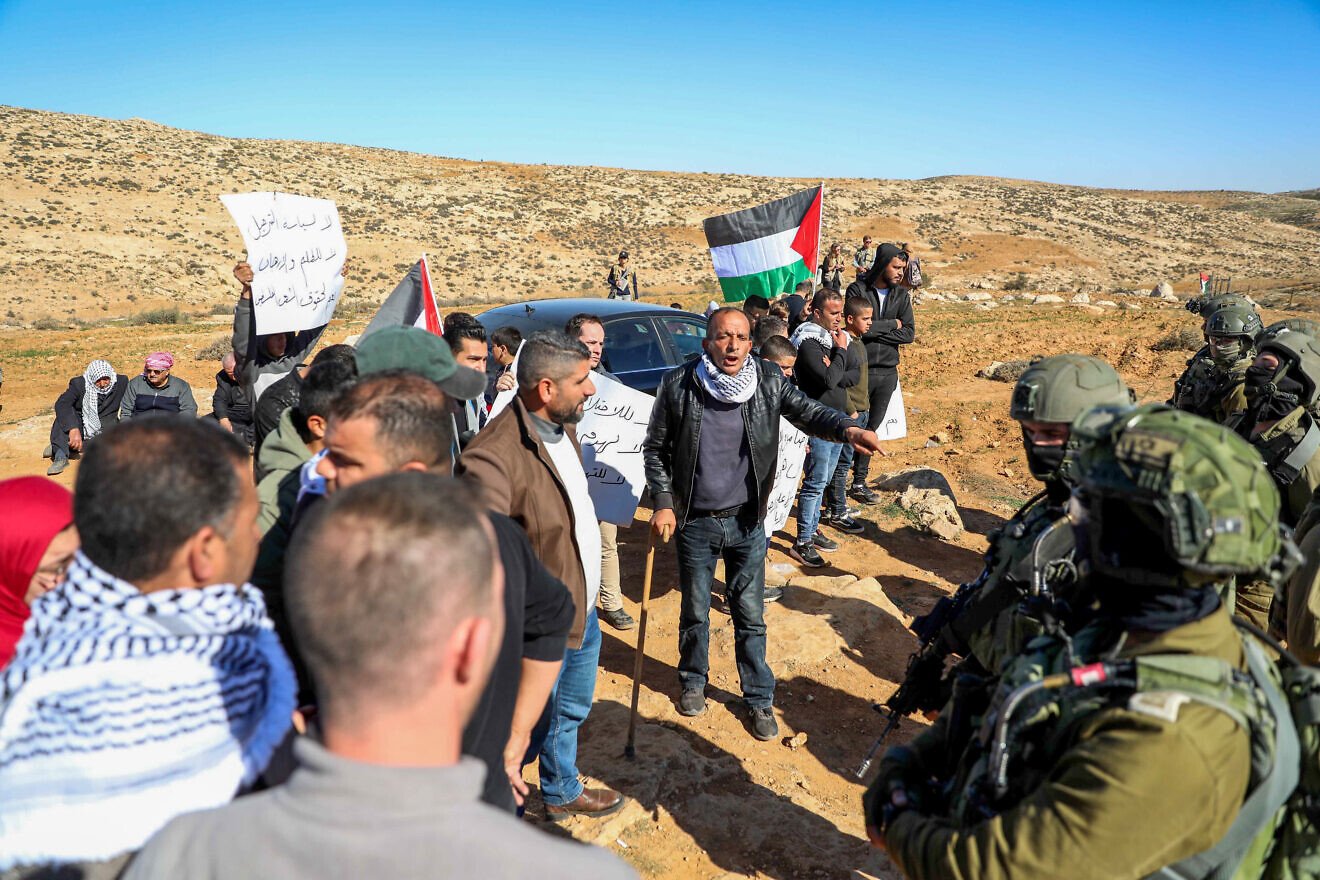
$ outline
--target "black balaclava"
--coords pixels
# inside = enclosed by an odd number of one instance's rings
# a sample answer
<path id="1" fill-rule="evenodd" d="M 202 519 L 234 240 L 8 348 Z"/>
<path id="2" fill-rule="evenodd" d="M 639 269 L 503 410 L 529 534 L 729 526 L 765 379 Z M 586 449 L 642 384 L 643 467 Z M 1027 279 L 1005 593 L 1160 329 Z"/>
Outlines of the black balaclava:
<path id="1" fill-rule="evenodd" d="M 1056 506 L 1060 506 L 1067 501 L 1070 490 L 1062 475 L 1063 467 L 1068 451 L 1068 443 L 1056 446 L 1040 446 L 1032 443 L 1024 426 L 1022 432 L 1024 450 L 1029 470 L 1034 478 L 1045 484 L 1047 496 Z"/>
<path id="2" fill-rule="evenodd" d="M 1132 505 L 1116 499 L 1104 498 L 1092 502 L 1088 541 L 1078 541 L 1079 551 L 1090 554 L 1093 573 L 1089 579 L 1101 616 L 1116 620 L 1123 628 L 1153 632 L 1163 632 L 1206 618 L 1221 605 L 1214 586 L 1195 586 L 1188 583 L 1186 572 L 1167 552 L 1163 536 L 1148 520 L 1160 515 L 1147 505 Z M 1141 572 L 1142 577 L 1124 576 L 1124 572 Z"/>
<path id="3" fill-rule="evenodd" d="M 881 271 L 897 256 L 906 256 L 906 252 L 893 243 L 884 243 L 878 249 L 876 258 L 869 273 L 864 279 L 866 284 L 877 289 L 883 289 L 884 281 Z"/>
<path id="4" fill-rule="evenodd" d="M 1255 421 L 1276 421 L 1283 418 L 1299 405 L 1304 389 L 1304 384 L 1288 375 L 1292 366 L 1286 362 L 1273 371 L 1268 367 L 1252 365 L 1246 369 L 1244 392 L 1249 405 L 1255 413 Z"/>

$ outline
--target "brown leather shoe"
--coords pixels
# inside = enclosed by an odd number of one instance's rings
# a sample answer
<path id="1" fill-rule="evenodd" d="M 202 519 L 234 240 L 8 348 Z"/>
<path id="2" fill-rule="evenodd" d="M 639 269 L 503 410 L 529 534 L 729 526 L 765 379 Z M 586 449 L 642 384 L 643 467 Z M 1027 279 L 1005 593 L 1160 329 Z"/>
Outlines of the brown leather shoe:
<path id="1" fill-rule="evenodd" d="M 561 822 L 574 816 L 583 816 L 591 818 L 606 816 L 618 811 L 623 806 L 624 796 L 618 792 L 608 788 L 584 788 L 582 794 L 574 801 L 561 805 L 546 805 L 546 817 L 553 822 Z"/>

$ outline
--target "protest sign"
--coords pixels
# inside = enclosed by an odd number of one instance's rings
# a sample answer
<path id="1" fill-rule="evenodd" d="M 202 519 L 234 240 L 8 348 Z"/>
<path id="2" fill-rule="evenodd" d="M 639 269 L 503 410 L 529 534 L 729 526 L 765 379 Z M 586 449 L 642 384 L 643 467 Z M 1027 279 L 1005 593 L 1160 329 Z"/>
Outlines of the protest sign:
<path id="1" fill-rule="evenodd" d="M 631 526 L 645 483 L 644 463 L 642 449 L 655 398 L 597 373 L 591 376 L 597 392 L 585 402 L 583 417 L 577 428 L 588 485 L 598 519 L 624 526 Z"/>
<path id="2" fill-rule="evenodd" d="M 784 527 L 798 493 L 798 487 L 805 459 L 807 436 L 781 417 L 779 428 L 779 443 L 776 464 L 776 472 L 763 525 L 767 537 Z"/>
<path id="3" fill-rule="evenodd" d="M 254 272 L 252 296 L 258 334 L 295 332 L 328 324 L 343 288 L 342 272 L 347 249 L 336 205 L 333 201 L 273 192 L 258 192 L 220 196 L 243 235 L 248 261 Z"/>
<path id="4" fill-rule="evenodd" d="M 585 402 L 583 418 L 575 428 L 582 448 L 582 459 L 590 493 L 598 519 L 624 526 L 631 526 L 645 483 L 642 447 L 655 398 L 596 372 L 592 372 L 592 380 L 597 392 Z M 489 412 L 488 421 L 505 410 L 517 392 L 509 389 L 497 395 Z M 515 355 L 513 369 L 515 376 L 518 361 Z"/>
<path id="5" fill-rule="evenodd" d="M 895 391 L 891 397 L 883 419 L 876 430 L 878 438 L 883 441 L 900 439 L 907 436 L 906 417 L 901 386 L 901 382 L 896 384 Z"/>

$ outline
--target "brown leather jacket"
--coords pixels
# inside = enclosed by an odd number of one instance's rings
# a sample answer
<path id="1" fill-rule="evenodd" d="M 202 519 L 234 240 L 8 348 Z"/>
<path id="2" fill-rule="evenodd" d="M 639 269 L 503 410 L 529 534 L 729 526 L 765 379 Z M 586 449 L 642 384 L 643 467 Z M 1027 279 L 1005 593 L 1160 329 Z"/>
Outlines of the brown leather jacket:
<path id="1" fill-rule="evenodd" d="M 585 577 L 575 537 L 572 504 L 566 489 L 524 405 L 516 396 L 509 406 L 472 438 L 459 459 L 457 472 L 480 491 L 488 509 L 511 517 L 525 530 L 539 560 L 550 572 L 567 586 L 576 606 L 573 627 L 569 634 L 569 648 L 578 648 L 582 645 L 587 611 Z M 581 449 L 572 425 L 564 428 L 580 459 Z"/>

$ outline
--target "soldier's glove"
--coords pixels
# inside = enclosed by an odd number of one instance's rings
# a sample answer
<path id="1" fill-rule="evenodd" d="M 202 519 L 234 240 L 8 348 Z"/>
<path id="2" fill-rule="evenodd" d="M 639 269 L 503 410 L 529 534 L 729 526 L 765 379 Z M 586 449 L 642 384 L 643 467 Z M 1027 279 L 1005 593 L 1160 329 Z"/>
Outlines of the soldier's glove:
<path id="1" fill-rule="evenodd" d="M 864 815 L 867 823 L 882 832 L 897 814 L 910 809 L 921 811 L 923 804 L 930 800 L 925 795 L 930 784 L 929 776 L 915 754 L 905 746 L 896 746 L 888 751 L 884 757 L 880 774 L 863 795 Z"/>
<path id="2" fill-rule="evenodd" d="M 1186 310 L 1195 314 L 1199 314 L 1201 309 L 1202 303 L 1201 299 L 1198 297 L 1193 297 L 1186 302 L 1185 306 Z"/>

